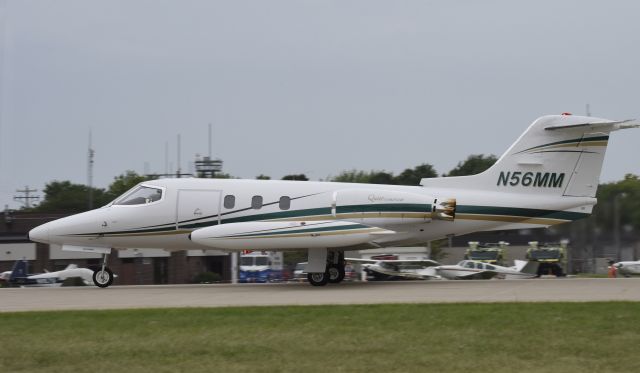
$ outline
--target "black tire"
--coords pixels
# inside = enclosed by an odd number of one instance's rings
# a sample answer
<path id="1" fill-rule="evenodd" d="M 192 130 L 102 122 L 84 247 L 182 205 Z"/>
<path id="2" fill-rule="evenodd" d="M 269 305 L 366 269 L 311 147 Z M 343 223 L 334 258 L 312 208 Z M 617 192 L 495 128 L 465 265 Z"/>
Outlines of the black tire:
<path id="1" fill-rule="evenodd" d="M 328 272 L 324 272 L 326 273 L 308 273 L 307 276 L 308 281 L 311 285 L 316 286 L 326 286 L 329 281 L 329 276 Z"/>
<path id="2" fill-rule="evenodd" d="M 113 282 L 114 278 L 113 272 L 107 267 L 105 267 L 103 272 L 102 270 L 98 270 L 94 271 L 93 276 L 93 281 L 95 285 L 101 288 L 105 288 L 110 286 Z"/>
<path id="3" fill-rule="evenodd" d="M 339 283 L 343 281 L 345 277 L 345 270 L 344 266 L 336 265 L 330 265 L 327 270 L 327 271 L 329 275 L 328 282 L 331 283 Z"/>

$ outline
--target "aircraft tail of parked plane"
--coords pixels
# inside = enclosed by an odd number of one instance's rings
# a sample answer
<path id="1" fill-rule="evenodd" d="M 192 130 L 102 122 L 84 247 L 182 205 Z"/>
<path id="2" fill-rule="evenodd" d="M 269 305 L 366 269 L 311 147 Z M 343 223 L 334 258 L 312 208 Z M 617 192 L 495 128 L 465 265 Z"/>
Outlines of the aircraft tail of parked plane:
<path id="1" fill-rule="evenodd" d="M 581 197 L 595 197 L 610 132 L 638 126 L 630 121 L 613 121 L 598 118 L 566 115 L 549 115 L 537 119 L 498 160 L 491 168 L 478 175 L 454 177 L 422 179 L 421 186 L 430 187 L 482 190 L 524 194 Z"/>
<path id="2" fill-rule="evenodd" d="M 17 281 L 17 279 L 21 278 L 25 278 L 29 276 L 28 271 L 28 262 L 25 260 L 17 260 L 14 264 L 12 268 L 11 273 L 9 276 L 9 282 L 13 282 Z"/>

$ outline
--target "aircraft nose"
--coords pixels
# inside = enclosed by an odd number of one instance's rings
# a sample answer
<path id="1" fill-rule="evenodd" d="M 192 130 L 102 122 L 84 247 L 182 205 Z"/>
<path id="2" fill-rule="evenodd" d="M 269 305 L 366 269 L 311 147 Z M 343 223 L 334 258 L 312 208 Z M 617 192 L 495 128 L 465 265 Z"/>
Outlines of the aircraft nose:
<path id="1" fill-rule="evenodd" d="M 50 239 L 49 234 L 49 228 L 46 223 L 30 230 L 28 235 L 30 240 L 35 242 L 48 243 Z"/>

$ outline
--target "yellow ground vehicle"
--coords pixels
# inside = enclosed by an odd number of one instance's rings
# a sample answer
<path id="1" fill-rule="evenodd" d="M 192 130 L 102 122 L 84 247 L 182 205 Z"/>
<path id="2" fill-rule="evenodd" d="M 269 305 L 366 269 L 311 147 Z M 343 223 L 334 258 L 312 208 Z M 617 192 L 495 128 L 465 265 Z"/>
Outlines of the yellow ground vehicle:
<path id="1" fill-rule="evenodd" d="M 554 275 L 558 277 L 562 277 L 566 276 L 564 269 L 566 266 L 566 262 L 567 258 L 566 253 L 567 243 L 563 242 L 559 244 L 540 244 L 536 241 L 530 241 L 526 255 L 526 259 L 530 261 L 534 261 L 539 263 L 538 272 L 538 276 L 545 275 Z"/>
<path id="2" fill-rule="evenodd" d="M 486 243 L 482 244 L 476 241 L 468 241 L 469 247 L 465 253 L 464 259 L 477 261 L 503 266 L 505 265 L 506 257 L 506 250 L 509 243 L 502 241 L 495 243 Z"/>

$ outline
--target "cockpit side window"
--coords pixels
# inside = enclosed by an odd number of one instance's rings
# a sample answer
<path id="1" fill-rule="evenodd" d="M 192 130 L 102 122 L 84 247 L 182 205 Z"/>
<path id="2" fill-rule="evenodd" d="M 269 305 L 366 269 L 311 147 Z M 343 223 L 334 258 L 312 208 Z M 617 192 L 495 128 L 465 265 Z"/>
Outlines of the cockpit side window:
<path id="1" fill-rule="evenodd" d="M 114 202 L 113 205 L 142 205 L 147 204 L 158 201 L 162 198 L 162 189 L 145 186 L 140 186 L 131 192 L 125 195 Z"/>

